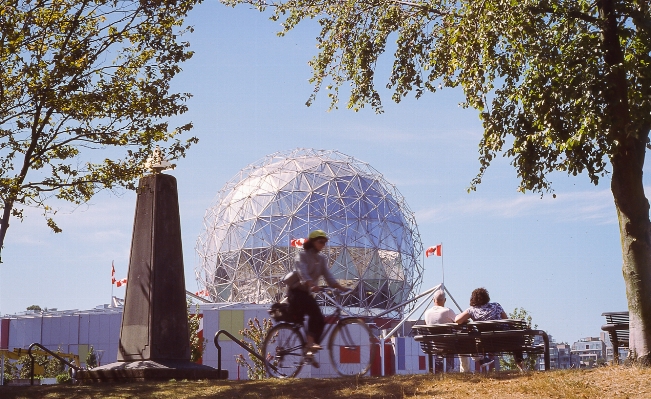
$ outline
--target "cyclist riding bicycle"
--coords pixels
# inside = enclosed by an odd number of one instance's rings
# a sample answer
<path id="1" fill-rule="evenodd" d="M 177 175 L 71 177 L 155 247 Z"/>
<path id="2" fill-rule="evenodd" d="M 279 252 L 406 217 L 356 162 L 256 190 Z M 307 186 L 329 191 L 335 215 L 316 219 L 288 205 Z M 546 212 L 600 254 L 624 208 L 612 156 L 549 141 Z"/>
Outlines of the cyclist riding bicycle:
<path id="1" fill-rule="evenodd" d="M 322 275 L 329 286 L 343 291 L 347 289 L 340 285 L 328 269 L 328 262 L 326 257 L 320 253 L 328 242 L 327 234 L 321 230 L 316 230 L 311 232 L 303 245 L 303 250 L 296 257 L 295 268 L 299 275 L 301 281 L 288 289 L 289 312 L 302 318 L 306 315 L 309 317 L 306 338 L 305 350 L 309 353 L 322 349 L 320 345 L 321 337 L 325 324 L 325 319 L 312 293 L 320 292 L 321 288 L 316 284 Z"/>

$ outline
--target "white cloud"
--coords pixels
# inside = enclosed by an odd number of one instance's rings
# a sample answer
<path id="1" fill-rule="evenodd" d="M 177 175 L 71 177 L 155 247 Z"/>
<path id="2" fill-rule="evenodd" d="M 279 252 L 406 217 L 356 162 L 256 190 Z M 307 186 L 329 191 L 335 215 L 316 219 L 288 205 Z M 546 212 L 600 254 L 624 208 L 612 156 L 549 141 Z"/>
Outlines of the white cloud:
<path id="1" fill-rule="evenodd" d="M 513 218 L 527 216 L 537 216 L 551 218 L 559 222 L 582 221 L 591 221 L 597 224 L 610 224 L 617 223 L 616 214 L 611 192 L 607 189 L 597 191 L 586 191 L 566 193 L 559 193 L 555 199 L 550 195 L 546 195 L 542 198 L 535 194 L 516 194 L 512 197 L 502 198 L 477 198 L 474 193 L 469 194 L 466 198 L 417 211 L 416 216 L 419 223 L 430 222 L 439 222 L 462 217 L 507 218 Z"/>
<path id="2" fill-rule="evenodd" d="M 103 198 L 93 205 L 84 205 L 77 207 L 68 203 L 63 203 L 58 207 L 58 212 L 52 217 L 66 235 L 78 242 L 89 243 L 96 243 L 111 242 L 130 237 L 132 220 L 134 216 L 135 202 L 130 198 Z M 10 224 L 7 236 L 8 245 L 15 244 L 35 244 L 44 245 L 50 241 L 50 237 L 53 233 L 47 226 L 41 210 L 33 208 L 26 208 L 24 213 L 25 217 L 21 224 L 16 218 Z"/>

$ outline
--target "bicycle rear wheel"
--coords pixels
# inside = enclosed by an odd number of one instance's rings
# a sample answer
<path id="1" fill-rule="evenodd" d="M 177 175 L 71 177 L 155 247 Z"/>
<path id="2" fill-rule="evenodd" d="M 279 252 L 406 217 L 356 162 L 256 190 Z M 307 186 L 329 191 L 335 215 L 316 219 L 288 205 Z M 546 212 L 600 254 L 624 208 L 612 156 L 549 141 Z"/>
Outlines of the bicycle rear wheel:
<path id="1" fill-rule="evenodd" d="M 373 337 L 366 323 L 362 319 L 351 318 L 340 320 L 338 324 L 333 331 L 329 340 L 329 348 L 331 361 L 338 373 L 343 376 L 353 376 L 357 375 L 361 376 L 365 374 L 369 371 L 374 357 L 373 350 Z"/>
<path id="2" fill-rule="evenodd" d="M 301 334 L 295 330 L 293 326 L 287 323 L 283 323 L 275 326 L 271 329 L 265 338 L 263 349 L 263 355 L 265 359 L 264 365 L 267 372 L 270 376 L 278 378 L 288 378 L 295 377 L 301 370 L 303 363 L 303 354 L 304 340 Z"/>

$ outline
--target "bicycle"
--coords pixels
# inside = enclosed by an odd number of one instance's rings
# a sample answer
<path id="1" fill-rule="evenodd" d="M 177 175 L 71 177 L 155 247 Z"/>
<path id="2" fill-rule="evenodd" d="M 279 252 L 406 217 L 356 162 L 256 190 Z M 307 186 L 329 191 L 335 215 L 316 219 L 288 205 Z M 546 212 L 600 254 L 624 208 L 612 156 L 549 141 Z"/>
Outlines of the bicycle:
<path id="1" fill-rule="evenodd" d="M 338 373 L 343 376 L 364 376 L 369 370 L 374 358 L 374 347 L 375 338 L 363 319 L 351 316 L 341 317 L 341 313 L 346 313 L 343 307 L 331 296 L 326 292 L 320 293 L 335 306 L 335 310 L 333 314 L 326 316 L 326 320 L 335 318 L 338 322 L 327 324 L 323 334 L 325 338 L 331 330 L 327 346 L 331 362 Z M 312 355 L 304 351 L 305 339 L 305 331 L 304 320 L 292 319 L 290 315 L 280 313 L 274 314 L 281 306 L 274 308 L 270 312 L 275 319 L 281 322 L 274 326 L 266 335 L 263 346 L 264 363 L 267 372 L 271 377 L 286 378 L 295 377 L 305 364 L 313 364 L 314 360 Z M 337 294 L 344 295 L 352 291 Z M 336 295 L 337 291 L 331 291 Z"/>

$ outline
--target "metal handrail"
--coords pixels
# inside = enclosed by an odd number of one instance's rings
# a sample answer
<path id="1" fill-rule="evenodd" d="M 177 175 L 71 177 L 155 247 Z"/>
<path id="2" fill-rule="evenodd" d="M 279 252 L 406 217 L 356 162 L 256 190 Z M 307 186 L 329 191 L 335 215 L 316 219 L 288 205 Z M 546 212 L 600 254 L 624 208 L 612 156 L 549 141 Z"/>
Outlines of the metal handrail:
<path id="1" fill-rule="evenodd" d="M 221 347 L 219 344 L 219 336 L 222 334 L 226 335 L 229 338 L 234 342 L 251 354 L 264 363 L 265 363 L 265 359 L 259 354 L 254 351 L 240 340 L 233 335 L 229 332 L 225 330 L 219 330 L 215 335 L 214 339 L 214 343 L 217 349 L 218 353 L 218 372 L 221 377 L 222 368 L 221 363 Z M 276 371 L 278 371 L 276 367 L 271 364 L 268 365 Z"/>
<path id="2" fill-rule="evenodd" d="M 28 354 L 31 360 L 30 369 L 30 385 L 33 385 L 34 381 L 34 366 L 35 360 L 34 356 L 32 352 L 33 347 L 38 347 L 44 351 L 70 367 L 76 371 L 80 371 L 80 368 L 66 360 L 54 352 L 48 349 L 39 343 L 32 343 L 28 349 Z"/>

